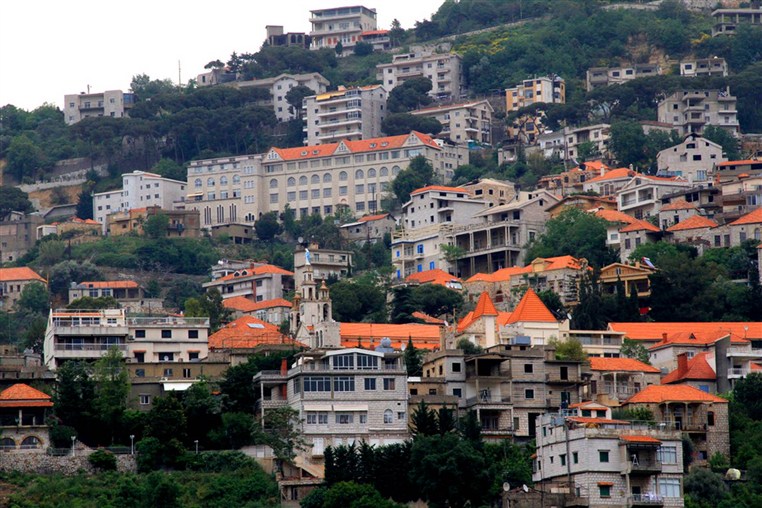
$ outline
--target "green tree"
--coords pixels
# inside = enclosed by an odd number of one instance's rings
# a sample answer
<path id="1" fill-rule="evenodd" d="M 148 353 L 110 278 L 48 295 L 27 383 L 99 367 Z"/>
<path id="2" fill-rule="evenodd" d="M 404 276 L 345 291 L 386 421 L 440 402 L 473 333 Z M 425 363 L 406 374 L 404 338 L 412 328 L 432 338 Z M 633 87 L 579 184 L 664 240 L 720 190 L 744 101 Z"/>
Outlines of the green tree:
<path id="1" fill-rule="evenodd" d="M 398 174 L 392 182 L 392 189 L 395 195 L 401 203 L 407 202 L 410 198 L 410 193 L 417 189 L 433 183 L 434 173 L 432 166 L 424 156 L 420 155 L 413 158 L 410 162 L 409 166 Z"/>
<path id="2" fill-rule="evenodd" d="M 647 139 L 645 134 L 641 125 L 636 122 L 625 121 L 616 123 L 611 126 L 611 134 L 610 147 L 616 156 L 620 165 L 625 166 L 633 165 L 637 167 L 646 161 L 646 147 Z"/>
<path id="3" fill-rule="evenodd" d="M 61 298 L 65 298 L 71 282 L 94 281 L 103 279 L 101 273 L 95 265 L 88 261 L 79 262 L 72 260 L 67 260 L 56 264 L 50 270 L 48 280 L 50 293 Z"/>
<path id="4" fill-rule="evenodd" d="M 746 414 L 753 420 L 762 421 L 762 374 L 754 372 L 744 378 L 737 381 L 733 391 L 734 399 L 743 409 Z"/>
<path id="5" fill-rule="evenodd" d="M 83 310 L 106 309 L 117 309 L 121 307 L 120 303 L 112 296 L 95 297 L 83 296 L 85 297 L 78 298 L 72 301 L 66 308 L 72 310 Z"/>
<path id="6" fill-rule="evenodd" d="M 46 315 L 49 309 L 49 294 L 45 285 L 38 282 L 34 282 L 25 286 L 16 304 L 18 310 L 24 313 Z"/>
<path id="7" fill-rule="evenodd" d="M 390 321 L 396 324 L 421 322 L 412 315 L 416 310 L 416 305 L 411 288 L 407 286 L 398 286 L 393 289 L 393 298 Z"/>
<path id="8" fill-rule="evenodd" d="M 182 441 L 186 440 L 186 427 L 187 420 L 181 403 L 174 397 L 169 395 L 154 398 L 153 405 L 148 415 L 146 430 L 146 435 L 157 439 L 164 445 L 175 439 Z"/>
<path id="9" fill-rule="evenodd" d="M 183 278 L 173 282 L 169 287 L 165 296 L 164 304 L 165 308 L 184 310 L 186 301 L 191 298 L 199 298 L 204 294 L 200 284 L 187 278 Z"/>
<path id="10" fill-rule="evenodd" d="M 127 399 L 130 388 L 129 376 L 121 351 L 113 346 L 104 356 L 95 362 L 93 374 L 93 379 L 95 383 L 95 397 L 93 404 L 100 420 L 103 424 L 102 429 L 110 433 L 108 444 L 113 444 L 121 426 L 123 414 L 127 406 Z"/>
<path id="11" fill-rule="evenodd" d="M 633 358 L 646 364 L 650 364 L 648 350 L 642 343 L 628 338 L 625 338 L 620 349 L 620 356 L 628 358 Z"/>
<path id="12" fill-rule="evenodd" d="M 28 198 L 28 194 L 15 187 L 3 185 L 5 186 L 0 186 L 0 221 L 6 218 L 12 211 L 16 211 L 24 213 L 32 212 L 34 208 Z"/>
<path id="13" fill-rule="evenodd" d="M 302 107 L 304 98 L 315 95 L 315 91 L 308 87 L 303 85 L 299 85 L 292 88 L 286 93 L 285 98 L 289 106 L 289 112 L 299 120 L 302 120 Z"/>
<path id="14" fill-rule="evenodd" d="M 275 352 L 268 355 L 254 355 L 249 357 L 246 362 L 228 368 L 220 384 L 220 388 L 223 398 L 223 407 L 225 412 L 240 412 L 251 413 L 254 409 L 256 394 L 251 390 L 252 377 L 262 370 L 275 370 L 280 368 L 282 360 L 285 358 L 288 364 L 292 362 L 296 351 L 288 351 L 286 352 Z"/>
<path id="15" fill-rule="evenodd" d="M 164 213 L 159 213 L 150 216 L 143 222 L 142 226 L 143 234 L 149 238 L 155 239 L 167 237 L 170 220 L 168 215 Z"/>
<path id="16" fill-rule="evenodd" d="M 608 317 L 603 313 L 604 309 L 603 300 L 600 287 L 597 281 L 597 274 L 584 273 L 581 278 L 579 285 L 579 301 L 572 314 L 571 326 L 575 329 L 582 330 L 603 330 L 607 328 L 608 324 Z"/>
<path id="17" fill-rule="evenodd" d="M 393 113 L 386 116 L 382 123 L 382 131 L 389 136 L 408 134 L 412 131 L 416 131 L 434 136 L 442 132 L 443 126 L 436 118 L 419 116 L 408 113 Z"/>
<path id="18" fill-rule="evenodd" d="M 56 416 L 62 424 L 74 428 L 78 439 L 84 443 L 92 445 L 97 444 L 92 440 L 93 434 L 93 420 L 98 416 L 94 407 L 95 393 L 95 384 L 91 376 L 89 366 L 83 362 L 75 361 L 70 361 L 62 364 L 57 371 L 57 389 L 53 397 L 55 412 Z"/>
<path id="19" fill-rule="evenodd" d="M 44 156 L 40 148 L 27 135 L 23 134 L 12 139 L 8 148 L 6 157 L 7 161 L 7 171 L 16 178 L 19 183 L 26 179 L 34 179 L 44 163 Z"/>
<path id="20" fill-rule="evenodd" d="M 549 346 L 555 349 L 555 357 L 557 360 L 568 361 L 587 361 L 587 356 L 580 341 L 574 338 L 571 338 L 564 341 L 560 341 L 557 339 L 551 339 L 549 342 Z"/>
<path id="21" fill-rule="evenodd" d="M 540 291 L 537 294 L 540 299 L 543 303 L 554 315 L 557 319 L 566 319 L 568 312 L 559 295 L 551 289 Z"/>
<path id="22" fill-rule="evenodd" d="M 703 137 L 720 145 L 722 148 L 724 155 L 730 160 L 739 160 L 741 156 L 738 139 L 732 135 L 729 131 L 719 126 L 709 125 L 704 128 Z"/>
<path id="23" fill-rule="evenodd" d="M 462 308 L 464 304 L 463 295 L 459 292 L 438 284 L 427 283 L 417 286 L 412 289 L 412 297 L 415 307 L 423 312 L 432 316 L 440 316 L 446 314 L 454 314 L 456 310 Z"/>
<path id="24" fill-rule="evenodd" d="M 403 357 L 407 371 L 407 375 L 414 377 L 422 375 L 422 359 L 423 355 L 421 350 L 417 349 L 413 343 L 410 337 L 407 346 L 403 354 Z"/>
<path id="25" fill-rule="evenodd" d="M 226 447 L 234 450 L 252 444 L 253 434 L 253 419 L 251 414 L 231 412 L 222 413 L 221 443 Z"/>
<path id="26" fill-rule="evenodd" d="M 137 96 L 139 100 L 144 101 L 151 99 L 164 94 L 177 94 L 178 90 L 172 81 L 168 79 L 158 80 L 160 79 L 152 79 L 146 74 L 140 74 L 133 76 L 130 85 L 130 90 Z"/>
<path id="27" fill-rule="evenodd" d="M 354 55 L 361 57 L 367 56 L 372 54 L 374 50 L 372 44 L 360 41 L 356 43 L 353 50 Z"/>
<path id="28" fill-rule="evenodd" d="M 162 158 L 153 166 L 152 171 L 165 178 L 181 181 L 186 181 L 187 177 L 187 171 L 184 166 L 171 159 L 166 158 Z"/>
<path id="29" fill-rule="evenodd" d="M 708 469 L 702 468 L 694 468 L 684 479 L 684 487 L 686 498 L 690 498 L 697 506 L 709 508 L 718 506 L 728 495 L 728 488 L 723 481 L 721 476 Z"/>
<path id="30" fill-rule="evenodd" d="M 439 427 L 437 421 L 437 413 L 429 408 L 427 404 L 422 399 L 416 408 L 413 412 L 410 418 L 410 430 L 414 437 L 422 437 L 438 435 L 439 433 Z"/>
<path id="31" fill-rule="evenodd" d="M 52 266 L 64 260 L 67 250 L 67 246 L 65 242 L 61 240 L 49 239 L 49 241 L 46 237 L 46 241 L 40 243 L 38 253 L 38 262 L 43 266 Z"/>
<path id="32" fill-rule="evenodd" d="M 296 451 L 305 451 L 308 445 L 300 429 L 302 422 L 299 418 L 299 412 L 287 406 L 266 411 L 264 423 L 258 422 L 254 432 L 255 441 L 266 444 L 272 448 L 278 470 L 282 472 L 284 463 L 291 463 L 296 455 Z"/>
<path id="33" fill-rule="evenodd" d="M 402 84 L 394 88 L 389 94 L 387 102 L 387 109 L 389 113 L 402 113 L 414 110 L 430 104 L 434 100 L 428 95 L 432 88 L 431 80 L 425 77 L 415 77 L 407 80 Z"/>
<path id="34" fill-rule="evenodd" d="M 457 348 L 463 350 L 465 355 L 473 355 L 478 354 L 482 352 L 482 348 L 472 342 L 466 338 L 461 338 L 457 344 Z"/>
<path id="35" fill-rule="evenodd" d="M 229 322 L 231 317 L 232 311 L 224 306 L 221 293 L 216 289 L 210 289 L 203 295 L 197 298 L 191 298 L 185 301 L 185 315 L 188 317 L 208 317 L 210 321 L 210 328 L 212 332 L 216 331 L 225 324 Z"/>
<path id="36" fill-rule="evenodd" d="M 273 241 L 273 239 L 283 231 L 282 225 L 277 221 L 277 212 L 268 212 L 260 217 L 255 223 L 254 226 L 258 239 L 267 242 Z"/>

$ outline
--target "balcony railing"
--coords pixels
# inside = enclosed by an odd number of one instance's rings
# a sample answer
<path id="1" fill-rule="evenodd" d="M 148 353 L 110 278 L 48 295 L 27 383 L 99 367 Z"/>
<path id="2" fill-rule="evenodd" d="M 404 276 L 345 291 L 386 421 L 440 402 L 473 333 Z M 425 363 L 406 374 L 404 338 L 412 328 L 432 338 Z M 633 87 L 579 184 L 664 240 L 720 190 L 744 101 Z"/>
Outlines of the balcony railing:
<path id="1" fill-rule="evenodd" d="M 466 406 L 469 407 L 479 404 L 507 404 L 511 402 L 511 397 L 508 395 L 504 396 L 496 395 L 488 395 L 486 396 L 480 396 L 470 397 L 466 398 Z"/>
<path id="2" fill-rule="evenodd" d="M 127 346 L 124 344 L 55 344 L 55 351 L 100 351 L 104 352 L 109 350 L 114 347 L 123 352 L 127 350 Z"/>
<path id="3" fill-rule="evenodd" d="M 647 494 L 635 494 L 629 497 L 628 498 L 628 506 L 632 507 L 637 506 L 661 506 L 665 503 L 663 499 L 660 495 L 645 493 Z"/>

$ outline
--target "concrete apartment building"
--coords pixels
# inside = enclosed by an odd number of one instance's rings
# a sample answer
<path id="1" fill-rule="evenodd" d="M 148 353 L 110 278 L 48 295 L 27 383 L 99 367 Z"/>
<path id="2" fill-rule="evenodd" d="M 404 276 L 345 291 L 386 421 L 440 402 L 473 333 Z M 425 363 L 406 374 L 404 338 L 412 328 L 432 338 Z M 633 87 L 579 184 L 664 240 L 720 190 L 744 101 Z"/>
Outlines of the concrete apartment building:
<path id="1" fill-rule="evenodd" d="M 686 77 L 700 77 L 717 76 L 726 77 L 728 74 L 728 65 L 724 58 L 716 57 L 702 59 L 686 60 L 680 62 L 680 75 Z"/>
<path id="2" fill-rule="evenodd" d="M 304 98 L 303 105 L 303 116 L 305 123 L 303 130 L 305 134 L 306 145 L 316 145 L 335 142 L 342 140 L 357 141 L 382 136 L 381 125 L 386 115 L 385 111 L 388 93 L 382 85 L 371 85 L 363 87 L 347 88 L 340 86 L 338 90 Z"/>
<path id="3" fill-rule="evenodd" d="M 592 374 L 589 389 L 589 394 L 592 399 L 609 407 L 616 407 L 647 386 L 660 384 L 661 371 L 652 366 L 631 358 L 612 358 L 590 357 L 589 361 Z"/>
<path id="4" fill-rule="evenodd" d="M 658 121 L 672 126 L 680 135 L 685 136 L 692 133 L 702 134 L 705 127 L 709 125 L 721 127 L 737 137 L 741 134 L 737 116 L 737 97 L 730 95 L 729 88 L 725 90 L 684 90 L 676 92 L 659 102 L 657 108 Z"/>
<path id="5" fill-rule="evenodd" d="M 363 244 L 366 242 L 375 243 L 382 241 L 387 234 L 391 235 L 396 227 L 396 222 L 393 216 L 387 213 L 372 215 L 366 215 L 354 222 L 345 224 L 340 226 L 342 237 L 347 240 L 354 243 Z"/>
<path id="6" fill-rule="evenodd" d="M 518 186 L 509 181 L 505 181 L 488 178 L 481 178 L 479 179 L 462 185 L 461 187 L 469 192 L 476 199 L 482 199 L 486 201 L 488 207 L 505 204 L 515 199 L 518 195 Z"/>
<path id="7" fill-rule="evenodd" d="M 762 174 L 746 177 L 724 183 L 721 187 L 721 192 L 719 201 L 722 207 L 721 214 L 722 218 L 727 221 L 733 221 L 762 207 Z"/>
<path id="8" fill-rule="evenodd" d="M 570 127 L 565 127 L 559 131 L 542 134 L 538 136 L 538 141 L 539 149 L 547 159 L 557 155 L 564 160 L 576 159 L 579 155 L 579 145 L 585 143 L 592 143 L 596 151 L 600 154 L 604 156 L 608 153 L 608 142 L 610 138 L 610 124 L 596 124 L 594 125 L 574 128 Z"/>
<path id="9" fill-rule="evenodd" d="M 712 29 L 712 36 L 727 35 L 734 35 L 739 25 L 747 25 L 758 26 L 762 25 L 762 9 L 758 8 L 738 8 L 736 9 L 718 9 L 712 12 L 712 16 L 714 23 Z"/>
<path id="10" fill-rule="evenodd" d="M 308 270 L 312 272 L 315 279 L 320 280 L 326 279 L 330 277 L 343 278 L 347 277 L 351 271 L 353 266 L 353 252 L 341 250 L 320 248 L 318 243 L 312 241 L 307 248 L 298 244 L 294 252 L 294 281 L 304 281 L 304 273 Z"/>
<path id="11" fill-rule="evenodd" d="M 377 14 L 375 9 L 357 5 L 352 6 L 311 10 L 311 30 L 309 34 L 311 38 L 311 49 L 316 50 L 326 48 L 334 49 L 340 42 L 345 52 L 351 52 L 356 43 L 362 41 L 362 32 L 377 30 Z"/>
<path id="12" fill-rule="evenodd" d="M 533 479 L 536 489 L 543 493 L 564 493 L 573 497 L 576 501 L 565 506 L 585 506 L 610 508 L 625 506 L 659 506 L 680 507 L 684 506 L 682 483 L 683 469 L 681 432 L 670 426 L 652 427 L 645 423 L 621 421 L 598 417 L 568 416 L 567 411 L 559 414 L 546 414 L 539 418 L 540 431 L 537 435 L 537 451 L 533 466 Z"/>
<path id="13" fill-rule="evenodd" d="M 658 177 L 641 174 L 637 174 L 616 193 L 617 205 L 618 210 L 637 219 L 643 219 L 658 215 L 662 204 L 661 197 L 675 192 L 681 189 L 686 189 L 692 186 L 684 177 Z"/>
<path id="14" fill-rule="evenodd" d="M 64 119 L 67 125 L 75 124 L 84 118 L 93 117 L 102 117 L 104 116 L 118 118 L 129 116 L 129 111 L 133 106 L 135 102 L 135 95 L 131 93 L 125 93 L 120 90 L 111 90 L 99 93 L 93 93 L 67 94 L 64 98 Z"/>
<path id="15" fill-rule="evenodd" d="M 254 302 L 260 302 L 283 297 L 284 291 L 292 287 L 294 273 L 274 265 L 260 263 L 251 265 L 215 279 L 201 285 L 206 290 L 217 289 L 224 299 L 239 297 L 244 297 Z"/>
<path id="16" fill-rule="evenodd" d="M 158 205 L 124 211 L 118 211 L 107 216 L 107 225 L 108 236 L 119 236 L 132 233 L 143 234 L 143 224 L 151 217 L 158 215 L 165 215 L 168 220 L 165 235 L 171 237 L 196 238 L 200 236 L 200 215 L 198 210 L 162 209 Z"/>
<path id="17" fill-rule="evenodd" d="M 608 67 L 596 67 L 588 69 L 586 75 L 586 84 L 587 92 L 600 87 L 623 83 L 634 79 L 653 76 L 662 74 L 662 68 L 657 64 L 635 64 L 631 66 L 607 68 Z"/>
<path id="18" fill-rule="evenodd" d="M 719 144 L 705 138 L 696 133 L 687 134 L 682 143 L 662 150 L 657 155 L 658 176 L 680 176 L 692 183 L 699 183 L 706 182 L 710 179 L 715 164 L 726 161 L 722 148 Z"/>
<path id="19" fill-rule="evenodd" d="M 274 47 L 291 46 L 295 46 L 307 49 L 311 46 L 311 37 L 303 32 L 285 32 L 283 26 L 279 25 L 266 25 L 266 39 L 268 46 Z"/>
<path id="20" fill-rule="evenodd" d="M 130 210 L 155 206 L 165 210 L 171 210 L 177 207 L 176 203 L 184 202 L 187 192 L 187 182 L 164 178 L 157 174 L 140 171 L 122 174 L 122 189 L 93 194 L 93 216 L 96 221 L 102 224 L 103 233 L 107 233 L 108 215 L 118 212 L 126 212 Z"/>
<path id="21" fill-rule="evenodd" d="M 47 281 L 33 270 L 28 267 L 18 267 L 16 268 L 0 268 L 0 310 L 7 312 L 13 311 L 16 303 L 27 286 L 34 283 L 40 283 L 47 286 Z"/>
<path id="22" fill-rule="evenodd" d="M 27 253 L 30 248 L 34 245 L 37 239 L 36 229 L 44 223 L 43 217 L 35 214 L 27 214 L 17 211 L 13 211 L 4 217 L 0 217 L 0 263 L 14 262 Z"/>
<path id="23" fill-rule="evenodd" d="M 377 65 L 377 74 L 376 79 L 380 81 L 385 89 L 389 92 L 409 79 L 424 77 L 430 80 L 432 84 L 432 90 L 428 93 L 433 97 L 443 99 L 451 99 L 458 100 L 461 96 L 464 89 L 460 56 L 454 53 L 441 53 L 421 52 L 419 53 L 406 53 L 394 55 L 391 63 Z"/>
<path id="24" fill-rule="evenodd" d="M 285 122 L 298 118 L 300 112 L 293 110 L 286 99 L 286 94 L 293 88 L 297 86 L 304 86 L 310 88 L 314 93 L 319 94 L 325 93 L 330 82 L 319 73 L 306 73 L 304 74 L 281 74 L 275 77 L 243 81 L 236 81 L 230 85 L 240 89 L 251 88 L 269 91 L 269 99 L 256 103 L 259 105 L 272 107 L 279 122 Z"/>
<path id="25" fill-rule="evenodd" d="M 565 79 L 556 76 L 543 77 L 525 80 L 519 85 L 515 87 L 506 89 L 506 101 L 507 111 L 516 111 L 523 107 L 538 103 L 565 103 Z"/>
<path id="26" fill-rule="evenodd" d="M 127 317 L 126 321 L 128 329 L 126 358 L 138 363 L 197 362 L 208 357 L 209 319 L 171 316 L 167 317 L 158 316 L 156 317 Z"/>
<path id="27" fill-rule="evenodd" d="M 443 129 L 437 136 L 459 143 L 476 142 L 474 143 L 491 145 L 492 139 L 492 117 L 495 110 L 486 99 L 482 101 L 447 105 L 416 110 L 411 112 L 413 115 L 434 118 L 442 124 Z"/>

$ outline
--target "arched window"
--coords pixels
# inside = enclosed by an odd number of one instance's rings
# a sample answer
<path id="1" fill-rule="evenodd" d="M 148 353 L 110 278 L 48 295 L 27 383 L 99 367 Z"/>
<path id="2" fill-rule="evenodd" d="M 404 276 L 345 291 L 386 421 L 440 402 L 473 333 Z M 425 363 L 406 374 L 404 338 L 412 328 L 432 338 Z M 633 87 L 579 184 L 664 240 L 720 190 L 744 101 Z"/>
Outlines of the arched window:
<path id="1" fill-rule="evenodd" d="M 311 183 L 314 184 L 319 184 L 320 182 L 320 177 L 317 175 L 312 175 L 311 179 Z"/>
<path id="2" fill-rule="evenodd" d="M 375 178 L 377 174 L 375 169 L 372 168 L 368 170 L 368 178 Z"/>
<path id="3" fill-rule="evenodd" d="M 299 179 L 299 185 L 307 185 L 307 183 L 308 181 L 306 176 L 301 176 Z"/>
<path id="4" fill-rule="evenodd" d="M 236 184 L 240 184 L 241 179 L 240 175 L 234 175 L 232 179 L 232 183 L 235 185 Z"/>
<path id="5" fill-rule="evenodd" d="M 269 188 L 274 189 L 278 187 L 278 180 L 276 179 L 271 179 L 269 184 Z"/>
<path id="6" fill-rule="evenodd" d="M 198 178 L 194 180 L 194 184 L 195 188 L 201 188 L 202 186 L 202 180 L 199 178 Z"/>
<path id="7" fill-rule="evenodd" d="M 387 177 L 388 175 L 388 168 L 384 167 L 383 166 L 380 170 L 380 176 L 383 177 Z"/>
<path id="8" fill-rule="evenodd" d="M 389 424 L 393 423 L 393 413 L 391 409 L 388 409 L 384 411 L 384 424 Z"/>
<path id="9" fill-rule="evenodd" d="M 289 177 L 287 181 L 287 186 L 290 187 L 294 187 L 296 184 L 296 179 L 293 177 Z"/>
<path id="10" fill-rule="evenodd" d="M 5 438 L 0 439 L 0 450 L 5 450 L 14 449 L 16 448 L 16 444 L 14 440 L 13 439 L 8 437 L 3 437 Z"/>
<path id="11" fill-rule="evenodd" d="M 326 183 L 330 183 L 332 180 L 332 175 L 329 173 L 325 173 L 323 176 L 323 182 Z"/>
<path id="12" fill-rule="evenodd" d="M 346 181 L 348 177 L 348 176 L 347 172 L 343 171 L 341 171 L 339 175 L 339 180 L 342 181 Z"/>
<path id="13" fill-rule="evenodd" d="M 226 185 L 228 184 L 228 180 L 226 176 L 221 176 L 220 181 L 220 185 Z"/>
<path id="14" fill-rule="evenodd" d="M 21 446 L 22 449 L 35 449 L 40 447 L 41 443 L 37 437 L 33 436 L 29 436 L 22 441 Z"/>
<path id="15" fill-rule="evenodd" d="M 392 175 L 396 177 L 400 172 L 400 167 L 398 166 L 393 166 L 392 171 Z"/>
<path id="16" fill-rule="evenodd" d="M 364 179 L 364 173 L 362 169 L 358 169 L 357 171 L 356 169 L 355 178 L 356 180 L 360 180 Z"/>
<path id="17" fill-rule="evenodd" d="M 207 182 L 207 186 L 211 187 L 215 186 L 215 182 L 214 178 L 208 178 Z"/>

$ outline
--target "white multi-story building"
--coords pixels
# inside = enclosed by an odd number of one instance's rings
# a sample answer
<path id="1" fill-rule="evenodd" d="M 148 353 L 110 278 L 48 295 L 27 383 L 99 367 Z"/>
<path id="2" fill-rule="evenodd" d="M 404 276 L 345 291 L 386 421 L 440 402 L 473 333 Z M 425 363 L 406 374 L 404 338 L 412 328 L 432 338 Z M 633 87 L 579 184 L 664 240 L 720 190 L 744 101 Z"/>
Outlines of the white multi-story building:
<path id="1" fill-rule="evenodd" d="M 586 143 L 591 143 L 595 151 L 604 157 L 608 152 L 608 144 L 610 137 L 610 124 L 596 124 L 594 125 L 574 128 L 570 127 L 565 127 L 560 130 L 539 135 L 538 140 L 540 150 L 547 159 L 555 155 L 565 160 L 579 157 L 579 146 Z"/>
<path id="2" fill-rule="evenodd" d="M 433 85 L 429 94 L 433 97 L 458 99 L 463 91 L 463 85 L 461 61 L 461 57 L 454 53 L 427 53 L 407 53 L 394 55 L 391 63 L 377 65 L 377 80 L 381 81 L 385 89 L 389 92 L 409 79 L 423 77 L 429 79 Z"/>
<path id="3" fill-rule="evenodd" d="M 311 38 L 311 49 L 334 48 L 340 43 L 344 50 L 351 50 L 357 43 L 362 41 L 362 32 L 377 30 L 377 16 L 376 9 L 359 6 L 352 6 L 311 10 L 311 16 L 310 21 L 312 29 L 309 34 Z"/>
<path id="4" fill-rule="evenodd" d="M 491 132 L 494 109 L 487 100 L 455 104 L 420 109 L 410 112 L 414 115 L 435 118 L 440 122 L 443 128 L 438 137 L 447 138 L 456 143 L 465 143 L 469 141 L 486 144 L 491 144 L 492 140 Z"/>
<path id="5" fill-rule="evenodd" d="M 762 25 L 762 8 L 754 8 L 718 9 L 712 12 L 712 16 L 714 19 L 714 25 L 712 29 L 712 36 L 725 35 L 734 35 L 738 26 L 743 25 L 759 26 Z"/>
<path id="6" fill-rule="evenodd" d="M 720 145 L 697 134 L 693 133 L 685 137 L 684 141 L 677 145 L 665 149 L 657 153 L 657 165 L 660 176 L 680 176 L 692 183 L 706 182 L 711 176 L 714 165 L 727 160 Z"/>
<path id="7" fill-rule="evenodd" d="M 292 109 L 285 96 L 293 87 L 304 86 L 309 88 L 316 94 L 324 94 L 330 82 L 319 73 L 306 73 L 304 74 L 281 74 L 275 77 L 248 81 L 237 81 L 230 84 L 240 89 L 251 88 L 267 90 L 270 98 L 259 102 L 258 104 L 272 107 L 278 121 L 285 122 L 297 118 L 299 112 Z"/>
<path id="8" fill-rule="evenodd" d="M 315 145 L 343 140 L 358 140 L 382 136 L 381 124 L 386 114 L 387 90 L 378 84 L 364 87 L 350 88 L 339 87 L 337 91 L 306 97 L 303 102 L 303 116 L 305 120 L 304 132 L 307 145 Z"/>
<path id="9" fill-rule="evenodd" d="M 686 178 L 678 177 L 666 178 L 641 174 L 637 174 L 616 193 L 618 210 L 637 219 L 643 219 L 658 215 L 662 205 L 661 197 L 692 187 Z"/>
<path id="10" fill-rule="evenodd" d="M 702 134 L 706 126 L 711 125 L 721 127 L 737 137 L 741 134 L 737 114 L 737 97 L 730 95 L 729 88 L 725 90 L 682 90 L 674 93 L 660 102 L 657 107 L 658 121 L 672 126 L 683 136 L 693 133 Z"/>
<path id="11" fill-rule="evenodd" d="M 177 203 L 185 201 L 187 182 L 164 178 L 159 175 L 142 171 L 135 171 L 122 175 L 122 181 L 123 185 L 121 190 L 110 191 L 93 194 L 93 216 L 96 221 L 102 224 L 104 235 L 107 231 L 107 216 L 117 212 L 126 212 L 132 209 L 144 208 L 152 206 L 157 206 L 168 211 L 177 207 Z"/>
<path id="12" fill-rule="evenodd" d="M 714 57 L 710 58 L 680 61 L 680 75 L 687 77 L 720 76 L 724 77 L 728 75 L 728 65 L 724 58 Z"/>
<path id="13" fill-rule="evenodd" d="M 128 112 L 135 103 L 135 95 L 131 93 L 125 93 L 120 90 L 111 90 L 99 93 L 93 93 L 67 94 L 64 99 L 64 119 L 67 125 L 71 125 L 78 122 L 84 118 L 93 117 L 101 117 L 105 116 L 118 118 L 129 116 Z"/>
<path id="14" fill-rule="evenodd" d="M 516 111 L 523 107 L 536 103 L 565 103 L 565 80 L 557 76 L 542 77 L 524 80 L 521 84 L 515 87 L 506 89 L 506 101 L 507 111 Z"/>
<path id="15" fill-rule="evenodd" d="M 623 83 L 637 78 L 653 76 L 662 74 L 662 68 L 657 64 L 636 64 L 631 66 L 610 68 L 602 67 L 597 67 L 588 69 L 586 76 L 587 91 L 589 91 L 599 87 Z"/>

